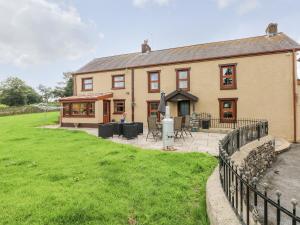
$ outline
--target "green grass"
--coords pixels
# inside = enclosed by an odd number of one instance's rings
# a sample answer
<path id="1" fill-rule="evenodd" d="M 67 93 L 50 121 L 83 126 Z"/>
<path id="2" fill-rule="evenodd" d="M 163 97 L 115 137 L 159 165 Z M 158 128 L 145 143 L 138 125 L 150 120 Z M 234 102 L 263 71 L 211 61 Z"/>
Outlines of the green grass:
<path id="1" fill-rule="evenodd" d="M 82 132 L 61 130 L 56 130 L 36 128 L 44 124 L 50 124 L 57 120 L 58 113 L 47 113 L 2 117 L 0 119 L 0 223 L 9 225 L 20 224 L 24 225 L 59 224 L 75 225 L 88 224 L 105 224 L 116 225 L 121 224 L 186 225 L 197 224 L 204 225 L 208 224 L 205 203 L 205 183 L 217 163 L 215 158 L 206 154 L 192 153 L 185 154 L 146 150 L 142 150 L 128 145 L 117 144 L 91 136 Z"/>

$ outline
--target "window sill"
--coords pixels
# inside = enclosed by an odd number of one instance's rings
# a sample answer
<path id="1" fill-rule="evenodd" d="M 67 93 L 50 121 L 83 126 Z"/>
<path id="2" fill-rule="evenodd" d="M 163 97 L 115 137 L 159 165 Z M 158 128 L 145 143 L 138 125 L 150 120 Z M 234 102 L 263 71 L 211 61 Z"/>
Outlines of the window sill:
<path id="1" fill-rule="evenodd" d="M 122 88 L 111 88 L 111 90 L 121 90 L 126 88 L 124 87 Z"/>
<path id="2" fill-rule="evenodd" d="M 238 88 L 235 86 L 233 87 L 220 87 L 220 90 L 235 90 Z"/>
<path id="3" fill-rule="evenodd" d="M 124 112 L 113 112 L 114 115 L 120 115 L 124 114 Z"/>
<path id="4" fill-rule="evenodd" d="M 63 115 L 63 118 L 95 118 L 95 115 L 91 116 L 67 116 Z"/>
<path id="5" fill-rule="evenodd" d="M 148 93 L 160 93 L 160 90 L 148 90 Z"/>

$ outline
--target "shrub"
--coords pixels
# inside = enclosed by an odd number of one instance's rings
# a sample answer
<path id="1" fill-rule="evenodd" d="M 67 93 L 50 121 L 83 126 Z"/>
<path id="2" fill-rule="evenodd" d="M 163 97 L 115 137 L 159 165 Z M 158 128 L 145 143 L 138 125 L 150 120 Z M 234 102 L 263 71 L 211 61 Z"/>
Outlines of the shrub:
<path id="1" fill-rule="evenodd" d="M 9 106 L 2 104 L 0 104 L 0 109 L 7 108 Z"/>
<path id="2" fill-rule="evenodd" d="M 24 106 L 20 106 L 6 107 L 1 107 L 0 105 L 0 117 L 3 116 L 15 115 L 19 114 L 23 114 L 38 113 L 45 112 L 45 110 L 41 107 L 36 106 L 32 105 L 28 105 Z M 52 108 L 47 110 L 48 112 L 51 111 L 58 111 L 60 110 L 56 108 Z"/>

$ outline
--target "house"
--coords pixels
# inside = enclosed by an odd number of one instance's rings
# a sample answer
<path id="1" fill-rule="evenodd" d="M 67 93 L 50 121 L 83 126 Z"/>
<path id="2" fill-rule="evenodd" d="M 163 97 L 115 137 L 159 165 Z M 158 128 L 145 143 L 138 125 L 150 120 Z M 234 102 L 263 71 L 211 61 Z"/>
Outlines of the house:
<path id="1" fill-rule="evenodd" d="M 250 118 L 263 118 L 269 121 L 271 134 L 293 141 L 300 140 L 300 104 L 297 100 L 300 90 L 297 80 L 296 61 L 296 54 L 300 49 L 300 45 L 285 34 L 277 31 L 277 24 L 270 24 L 266 30 L 266 35 L 240 39 L 187 46 L 153 51 L 146 40 L 142 45 L 141 52 L 132 53 L 94 59 L 73 74 L 74 84 L 74 96 L 59 99 L 63 106 L 61 114 L 61 126 L 67 126 L 96 127 L 98 123 L 106 123 L 112 120 L 119 121 L 122 115 L 126 111 L 128 121 L 140 121 L 146 124 L 148 116 L 156 115 L 161 91 L 166 92 L 172 116 L 191 114 L 193 112 L 209 112 L 215 117 L 223 119 Z"/>

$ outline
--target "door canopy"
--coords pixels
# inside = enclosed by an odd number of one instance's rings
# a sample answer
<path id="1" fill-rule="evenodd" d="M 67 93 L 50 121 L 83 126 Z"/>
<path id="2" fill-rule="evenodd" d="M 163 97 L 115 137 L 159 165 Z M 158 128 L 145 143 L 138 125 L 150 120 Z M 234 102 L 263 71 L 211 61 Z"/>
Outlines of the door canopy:
<path id="1" fill-rule="evenodd" d="M 173 102 L 187 101 L 196 102 L 198 101 L 198 97 L 195 96 L 185 91 L 181 90 L 176 90 L 172 92 L 166 96 L 166 101 Z"/>

